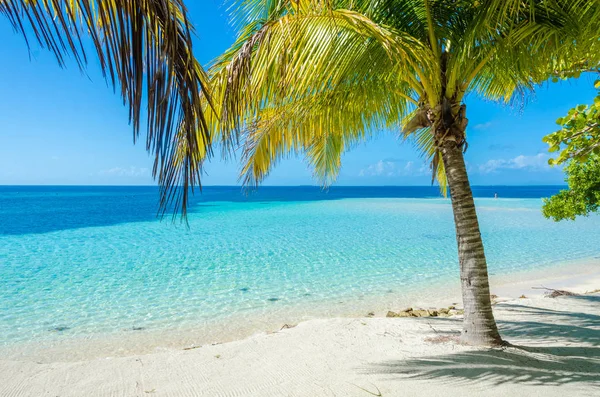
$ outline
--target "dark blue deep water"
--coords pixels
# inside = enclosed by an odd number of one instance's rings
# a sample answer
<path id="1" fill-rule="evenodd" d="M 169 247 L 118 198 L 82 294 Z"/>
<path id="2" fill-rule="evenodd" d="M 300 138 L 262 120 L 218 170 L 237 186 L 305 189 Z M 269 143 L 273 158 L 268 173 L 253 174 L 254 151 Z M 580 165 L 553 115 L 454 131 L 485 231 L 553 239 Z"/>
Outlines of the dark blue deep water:
<path id="1" fill-rule="evenodd" d="M 155 221 L 157 217 L 159 192 L 157 187 L 151 186 L 0 186 L 0 234 L 22 234 L 41 233 L 76 228 L 113 225 L 121 223 Z M 198 192 L 191 199 L 189 209 L 191 213 L 200 211 L 213 202 L 279 202 L 333 200 L 353 198 L 440 198 L 439 188 L 431 186 L 334 187 L 325 190 L 314 186 L 275 187 L 264 187 L 248 192 L 238 187 L 226 186 L 203 187 L 202 193 Z M 473 195 L 478 198 L 492 198 L 496 192 L 500 198 L 536 198 L 549 197 L 565 187 L 557 186 L 473 186 Z M 171 217 L 167 216 L 164 221 L 171 222 Z"/>

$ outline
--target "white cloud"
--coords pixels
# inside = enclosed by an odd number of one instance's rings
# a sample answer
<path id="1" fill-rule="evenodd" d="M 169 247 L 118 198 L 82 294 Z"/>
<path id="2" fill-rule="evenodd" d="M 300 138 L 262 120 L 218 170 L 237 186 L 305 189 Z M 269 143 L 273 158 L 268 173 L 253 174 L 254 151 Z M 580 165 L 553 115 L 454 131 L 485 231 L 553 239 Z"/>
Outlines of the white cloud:
<path id="1" fill-rule="evenodd" d="M 409 161 L 405 162 L 401 160 L 399 161 L 392 161 L 388 160 L 381 160 L 374 164 L 370 165 L 359 172 L 359 177 L 371 177 L 378 176 L 387 177 L 410 176 L 419 176 L 429 172 L 428 166 L 424 165 L 420 167 L 416 166 L 413 161 Z"/>
<path id="2" fill-rule="evenodd" d="M 376 163 L 368 166 L 360 171 L 359 176 L 381 176 L 386 175 L 390 173 L 394 173 L 397 171 L 396 162 L 392 161 L 387 161 L 381 160 Z"/>
<path id="3" fill-rule="evenodd" d="M 532 156 L 520 155 L 511 159 L 496 159 L 490 160 L 479 166 L 479 172 L 484 173 L 492 173 L 504 169 L 538 171 L 545 171 L 549 170 L 548 160 L 550 156 L 544 153 L 540 153 Z"/>
<path id="4" fill-rule="evenodd" d="M 109 176 L 126 177 L 143 177 L 150 176 L 150 171 L 148 168 L 144 168 L 132 166 L 128 167 L 116 167 L 109 169 L 100 171 L 99 175 Z"/>

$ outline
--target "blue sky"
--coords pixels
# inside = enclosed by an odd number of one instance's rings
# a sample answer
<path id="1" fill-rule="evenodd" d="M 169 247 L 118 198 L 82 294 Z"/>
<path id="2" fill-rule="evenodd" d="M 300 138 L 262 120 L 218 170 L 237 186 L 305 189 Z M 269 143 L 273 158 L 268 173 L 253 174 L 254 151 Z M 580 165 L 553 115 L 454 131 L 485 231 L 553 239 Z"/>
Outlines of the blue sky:
<path id="1" fill-rule="evenodd" d="M 22 38 L 14 33 L 6 20 L 0 18 L 0 60 L 0 164 L 0 184 L 154 185 L 151 175 L 152 160 L 145 151 L 142 143 L 134 146 L 126 108 L 101 77 L 96 60 L 91 61 L 87 75 L 82 74 L 72 62 L 66 70 L 58 67 L 52 53 L 33 47 L 30 55 Z M 469 124 L 468 131 L 469 149 L 465 155 L 472 184 L 561 184 L 564 178 L 561 170 L 547 166 L 547 147 L 540 139 L 556 129 L 555 120 L 576 104 L 590 102 L 595 94 L 592 85 L 592 78 L 588 76 L 577 80 L 541 86 L 523 108 L 513 108 L 481 100 L 473 95 L 467 98 Z M 387 132 L 345 154 L 338 185 L 426 185 L 430 183 L 430 175 L 426 165 L 412 146 L 403 142 L 391 132 Z M 199 36 L 195 46 L 196 55 L 205 64 L 232 43 L 235 33 L 227 23 L 226 10 L 218 0 L 187 2 Z M 271 185 L 296 185 L 315 184 L 311 171 L 302 160 L 293 158 L 282 162 L 264 183 Z M 238 166 L 232 159 L 227 163 L 214 158 L 206 168 L 207 174 L 203 180 L 206 185 L 237 185 Z"/>

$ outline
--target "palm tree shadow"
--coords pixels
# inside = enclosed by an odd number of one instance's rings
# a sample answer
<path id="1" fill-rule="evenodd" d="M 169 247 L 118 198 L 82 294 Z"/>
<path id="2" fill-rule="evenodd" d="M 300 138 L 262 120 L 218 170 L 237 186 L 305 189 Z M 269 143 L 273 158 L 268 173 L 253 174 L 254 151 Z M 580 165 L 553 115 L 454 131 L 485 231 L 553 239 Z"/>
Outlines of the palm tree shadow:
<path id="1" fill-rule="evenodd" d="M 534 385 L 562 385 L 570 383 L 583 383 L 600 387 L 600 348 L 565 347 L 533 348 L 511 347 L 506 349 L 476 350 L 444 355 L 397 361 L 390 361 L 373 365 L 365 371 L 371 374 L 399 375 L 405 378 L 423 380 L 433 380 L 437 382 L 460 383 L 475 383 L 484 382 L 490 385 L 500 385 L 506 383 L 512 383 Z"/>
<path id="2" fill-rule="evenodd" d="M 552 309 L 529 306 L 514 304 L 503 306 L 503 310 L 509 313 L 522 314 L 526 314 L 534 316 L 550 317 L 554 317 L 554 320 L 573 322 L 573 321 L 580 325 L 585 325 L 594 326 L 600 324 L 600 316 L 590 313 L 566 311 L 561 311 Z M 568 299 L 576 299 L 576 297 L 571 297 Z"/>
<path id="3" fill-rule="evenodd" d="M 505 338 L 510 341 L 514 341 L 518 344 L 530 345 L 545 344 L 558 342 L 568 344 L 600 346 L 600 316 L 596 314 L 597 310 L 596 296 L 582 296 L 571 296 L 560 302 L 567 304 L 576 300 L 584 300 L 583 304 L 578 305 L 583 311 L 560 310 L 515 304 L 502 305 L 501 309 L 507 314 L 507 319 L 498 321 L 499 326 Z M 520 319 L 526 314 L 527 322 L 519 319 L 511 320 L 512 315 L 521 315 Z"/>
<path id="4" fill-rule="evenodd" d="M 571 296 L 570 298 L 572 299 L 576 299 L 586 301 L 590 303 L 594 303 L 596 304 L 600 303 L 600 295 L 596 294 L 585 294 L 583 295 L 579 295 Z"/>
<path id="5" fill-rule="evenodd" d="M 529 321 L 497 321 L 503 335 L 508 340 L 518 344 L 500 349 L 478 349 L 468 350 L 460 349 L 455 353 L 375 363 L 363 369 L 370 374 L 383 374 L 399 376 L 404 378 L 453 383 L 484 383 L 488 385 L 500 385 L 506 383 L 534 385 L 584 384 L 600 388 L 600 316 L 590 313 L 572 312 L 511 304 L 505 304 L 502 308 L 508 318 L 517 313 L 526 314 Z"/>

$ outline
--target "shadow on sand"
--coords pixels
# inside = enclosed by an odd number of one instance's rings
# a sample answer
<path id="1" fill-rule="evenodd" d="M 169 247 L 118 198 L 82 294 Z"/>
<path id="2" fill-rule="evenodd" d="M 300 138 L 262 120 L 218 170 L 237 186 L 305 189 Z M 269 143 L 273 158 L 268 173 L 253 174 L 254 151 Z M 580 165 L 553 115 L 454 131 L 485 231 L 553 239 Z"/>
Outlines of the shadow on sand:
<path id="1" fill-rule="evenodd" d="M 503 337 L 515 345 L 506 348 L 466 350 L 451 354 L 376 363 L 366 368 L 366 373 L 396 375 L 409 379 L 432 380 L 453 383 L 480 383 L 488 385 L 500 385 L 506 383 L 534 385 L 560 385 L 578 383 L 597 387 L 600 396 L 600 333 L 600 316 L 590 313 L 574 312 L 527 306 L 516 304 L 503 304 L 501 309 L 504 314 L 500 317 L 510 319 L 497 321 Z M 599 296 L 576 296 L 567 299 L 585 300 L 592 310 L 598 312 Z M 509 320 L 517 314 L 531 320 L 525 321 Z"/>

